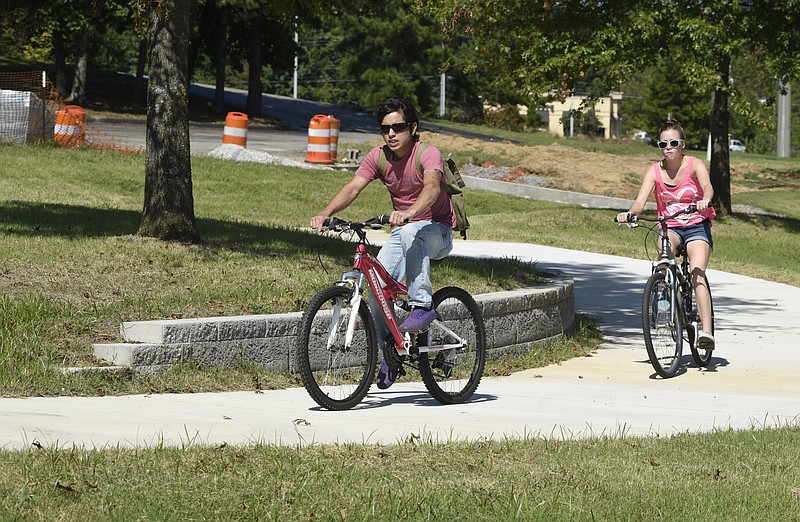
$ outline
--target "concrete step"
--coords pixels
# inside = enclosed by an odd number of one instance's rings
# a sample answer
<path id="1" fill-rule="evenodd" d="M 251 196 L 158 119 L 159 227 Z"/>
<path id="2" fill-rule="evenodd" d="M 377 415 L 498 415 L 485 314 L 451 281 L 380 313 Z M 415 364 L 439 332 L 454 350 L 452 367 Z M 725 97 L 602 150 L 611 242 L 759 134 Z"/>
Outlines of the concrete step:
<path id="1" fill-rule="evenodd" d="M 303 313 L 298 313 L 262 315 L 234 316 L 165 320 L 124 322 L 120 325 L 120 335 L 125 342 L 164 344 L 224 341 L 292 335 Z"/>

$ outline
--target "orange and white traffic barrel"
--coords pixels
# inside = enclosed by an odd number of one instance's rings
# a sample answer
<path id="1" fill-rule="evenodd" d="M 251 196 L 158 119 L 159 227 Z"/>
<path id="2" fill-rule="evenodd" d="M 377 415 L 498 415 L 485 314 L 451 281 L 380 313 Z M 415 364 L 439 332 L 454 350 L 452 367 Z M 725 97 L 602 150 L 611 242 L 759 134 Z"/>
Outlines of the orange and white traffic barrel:
<path id="1" fill-rule="evenodd" d="M 67 105 L 64 110 L 56 111 L 56 119 L 54 127 L 54 138 L 56 142 L 65 147 L 74 147 L 83 143 L 85 139 L 85 114 L 82 108 L 76 105 Z"/>
<path id="2" fill-rule="evenodd" d="M 332 163 L 330 156 L 330 121 L 326 115 L 317 114 L 311 118 L 308 130 L 308 144 L 306 162 L 315 163 Z"/>
<path id="3" fill-rule="evenodd" d="M 339 133 L 341 121 L 332 115 L 328 116 L 330 128 L 330 159 L 333 163 L 337 161 L 338 151 L 338 145 Z"/>
<path id="4" fill-rule="evenodd" d="M 226 119 L 223 134 L 223 144 L 231 144 L 243 147 L 246 147 L 247 137 L 248 116 L 246 114 L 239 112 L 228 112 Z"/>

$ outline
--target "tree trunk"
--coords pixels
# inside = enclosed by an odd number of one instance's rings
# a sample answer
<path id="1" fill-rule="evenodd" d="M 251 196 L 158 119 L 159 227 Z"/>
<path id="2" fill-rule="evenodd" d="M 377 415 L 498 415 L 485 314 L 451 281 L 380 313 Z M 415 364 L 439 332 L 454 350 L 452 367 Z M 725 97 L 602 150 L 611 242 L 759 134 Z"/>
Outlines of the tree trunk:
<path id="1" fill-rule="evenodd" d="M 138 233 L 143 236 L 153 237 L 165 240 L 177 240 L 198 243 L 201 239 L 196 226 L 193 201 L 188 116 L 188 95 L 187 90 L 188 68 L 189 18 L 190 0 L 165 0 L 152 6 L 149 16 L 148 32 L 149 66 L 147 109 L 145 192 L 143 214 Z"/>
<path id="2" fill-rule="evenodd" d="M 216 68 L 215 75 L 216 81 L 213 107 L 214 113 L 220 116 L 225 113 L 225 103 L 224 99 L 225 93 L 226 68 L 227 62 L 227 43 L 229 7 L 225 6 L 219 9 L 219 18 L 217 22 L 215 36 L 215 64 Z"/>
<path id="3" fill-rule="evenodd" d="M 251 118 L 262 116 L 262 97 L 263 85 L 261 80 L 262 52 L 261 23 L 261 19 L 258 14 L 254 14 L 251 23 L 249 38 L 249 45 L 248 62 L 249 72 L 247 106 L 246 111 Z"/>
<path id="4" fill-rule="evenodd" d="M 714 191 L 712 202 L 718 213 L 723 215 L 732 213 L 730 182 L 729 122 L 730 117 L 727 88 L 729 76 L 729 68 L 730 58 L 720 60 L 720 70 L 723 87 L 716 89 L 712 94 L 712 105 L 710 121 L 710 129 L 712 137 L 712 148 L 710 172 L 711 181 Z"/>
<path id="5" fill-rule="evenodd" d="M 88 33 L 88 29 L 83 28 L 78 35 L 76 54 L 76 63 L 70 98 L 71 102 L 76 104 L 81 105 L 85 102 L 86 95 L 87 73 Z"/>
<path id="6" fill-rule="evenodd" d="M 66 66 L 66 52 L 64 44 L 64 36 L 60 26 L 56 25 L 54 29 L 52 38 L 55 63 L 55 87 L 62 99 L 70 90 L 67 85 Z"/>

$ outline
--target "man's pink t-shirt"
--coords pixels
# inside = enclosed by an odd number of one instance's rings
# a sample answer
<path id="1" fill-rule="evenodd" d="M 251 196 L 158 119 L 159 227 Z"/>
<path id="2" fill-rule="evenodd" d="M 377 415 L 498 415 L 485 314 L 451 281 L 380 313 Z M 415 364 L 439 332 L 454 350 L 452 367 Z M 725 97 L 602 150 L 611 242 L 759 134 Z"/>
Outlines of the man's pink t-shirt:
<path id="1" fill-rule="evenodd" d="M 423 188 L 423 178 L 416 168 L 416 155 L 420 142 L 416 141 L 411 151 L 403 158 L 396 161 L 392 158 L 388 158 L 384 182 L 390 193 L 394 211 L 403 211 L 409 208 L 417 199 Z M 439 196 L 431 207 L 413 218 L 412 221 L 429 220 L 449 224 L 451 228 L 455 226 L 455 217 L 449 197 L 443 186 Z M 355 174 L 370 182 L 378 178 L 378 160 L 384 150 L 382 146 L 376 146 L 365 156 Z M 444 160 L 440 152 L 436 147 L 428 145 L 421 156 L 420 161 L 424 171 L 434 170 L 444 173 Z"/>

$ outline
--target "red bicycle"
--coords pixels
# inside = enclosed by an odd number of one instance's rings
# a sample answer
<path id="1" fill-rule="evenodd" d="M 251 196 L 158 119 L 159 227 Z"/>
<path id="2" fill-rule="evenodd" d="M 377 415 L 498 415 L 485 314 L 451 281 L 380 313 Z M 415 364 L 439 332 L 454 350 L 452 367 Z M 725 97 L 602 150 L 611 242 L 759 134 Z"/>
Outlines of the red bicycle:
<path id="1" fill-rule="evenodd" d="M 392 278 L 374 255 L 367 251 L 367 230 L 384 228 L 389 218 L 382 215 L 363 222 L 353 222 L 332 218 L 325 221 L 323 229 L 357 237 L 353 270 L 345 273 L 340 281 L 316 294 L 309 303 L 301 319 L 296 350 L 296 364 L 306 389 L 318 405 L 331 410 L 344 410 L 353 408 L 363 400 L 373 382 L 378 361 L 378 347 L 373 317 L 362 295 L 365 281 L 379 303 L 380 311 L 390 330 L 382 354 L 388 365 L 404 374 L 404 367 L 418 370 L 429 393 L 442 404 L 454 404 L 466 402 L 476 390 L 482 377 L 486 356 L 485 326 L 480 309 L 472 296 L 463 289 L 451 286 L 440 289 L 432 295 L 437 317 L 428 328 L 417 333 L 401 333 L 398 326 L 403 315 L 410 311 L 406 285 Z"/>

